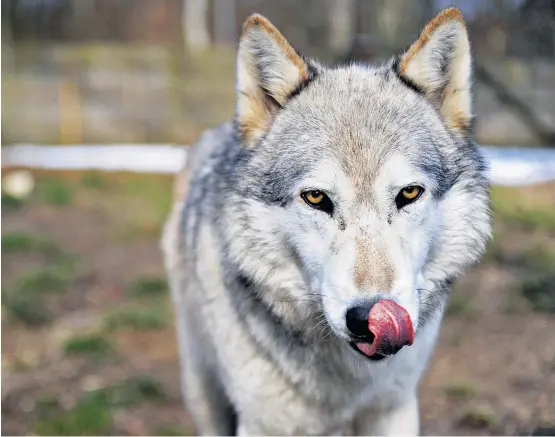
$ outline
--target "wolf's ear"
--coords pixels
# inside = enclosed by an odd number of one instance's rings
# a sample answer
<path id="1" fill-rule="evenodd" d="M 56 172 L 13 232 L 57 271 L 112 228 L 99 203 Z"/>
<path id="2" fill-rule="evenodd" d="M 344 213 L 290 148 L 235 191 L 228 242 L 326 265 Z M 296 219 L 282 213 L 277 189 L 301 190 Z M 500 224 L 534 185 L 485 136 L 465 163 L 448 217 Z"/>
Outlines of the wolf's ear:
<path id="1" fill-rule="evenodd" d="M 281 33 L 265 17 L 255 14 L 248 18 L 243 27 L 243 33 L 239 43 L 237 66 L 237 90 L 236 117 L 237 125 L 245 145 L 253 145 L 267 130 L 275 114 L 297 90 L 309 81 L 315 75 L 315 67 L 302 58 L 291 46 Z"/>
<path id="2" fill-rule="evenodd" d="M 397 73 L 410 85 L 423 92 L 439 111 L 448 127 L 466 133 L 470 127 L 472 115 L 471 110 L 471 57 L 469 41 L 463 17 L 460 11 L 455 8 L 448 8 L 443 11 L 427 24 L 419 38 L 401 57 L 396 65 Z"/>

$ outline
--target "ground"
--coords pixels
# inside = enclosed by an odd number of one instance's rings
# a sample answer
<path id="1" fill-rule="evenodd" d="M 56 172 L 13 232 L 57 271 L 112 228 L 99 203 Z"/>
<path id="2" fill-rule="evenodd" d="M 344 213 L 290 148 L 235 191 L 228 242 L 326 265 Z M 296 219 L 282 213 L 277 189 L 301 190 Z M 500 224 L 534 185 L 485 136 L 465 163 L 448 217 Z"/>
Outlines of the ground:
<path id="1" fill-rule="evenodd" d="M 29 200 L 21 201 L 2 195 L 2 434 L 7 435 L 186 435 L 194 431 L 180 400 L 178 362 L 171 308 L 158 241 L 160 228 L 171 201 L 171 179 L 165 176 L 86 174 L 51 174 L 37 174 L 37 188 Z M 483 263 L 458 280 L 441 332 L 439 343 L 421 386 L 422 433 L 430 435 L 540 434 L 555 433 L 555 212 L 555 184 L 522 188 L 496 188 L 493 193 L 495 236 Z"/>

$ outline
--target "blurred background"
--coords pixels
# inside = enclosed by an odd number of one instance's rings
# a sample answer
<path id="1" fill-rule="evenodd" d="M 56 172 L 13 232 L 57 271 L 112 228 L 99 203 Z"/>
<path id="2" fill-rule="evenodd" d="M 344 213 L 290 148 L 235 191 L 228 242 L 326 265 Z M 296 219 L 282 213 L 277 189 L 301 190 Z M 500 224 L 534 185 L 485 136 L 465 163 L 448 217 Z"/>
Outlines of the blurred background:
<path id="1" fill-rule="evenodd" d="M 301 52 L 330 64 L 354 60 L 380 62 L 409 46 L 432 15 L 452 3 L 461 9 L 467 21 L 474 54 L 476 137 L 480 144 L 555 148 L 555 0 L 302 0 L 3 0 L 2 7 L 2 146 L 19 143 L 68 145 L 133 143 L 190 144 L 203 132 L 233 115 L 235 46 L 244 19 L 254 11 L 266 15 Z M 180 400 L 178 366 L 172 312 L 158 244 L 161 227 L 171 203 L 172 178 L 168 175 L 34 170 L 30 179 L 3 167 L 2 216 L 2 434 L 7 435 L 187 435 L 194 431 Z M 524 434 L 555 435 L 555 186 L 554 182 L 519 188 L 493 187 L 495 234 L 484 261 L 456 283 L 439 344 L 421 388 L 422 433 L 450 435 Z"/>

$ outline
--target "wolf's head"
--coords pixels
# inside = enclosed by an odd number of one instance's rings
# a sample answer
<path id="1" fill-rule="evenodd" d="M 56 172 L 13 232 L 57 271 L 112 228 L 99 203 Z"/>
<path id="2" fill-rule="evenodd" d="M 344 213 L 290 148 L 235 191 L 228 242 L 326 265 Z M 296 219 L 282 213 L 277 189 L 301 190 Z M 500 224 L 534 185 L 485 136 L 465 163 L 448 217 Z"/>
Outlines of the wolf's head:
<path id="1" fill-rule="evenodd" d="M 427 25 L 418 40 L 403 54 L 378 67 L 360 64 L 328 69 L 298 54 L 271 23 L 259 15 L 251 16 L 245 24 L 238 53 L 236 128 L 241 141 L 241 159 L 237 159 L 228 223 L 231 254 L 248 276 L 270 291 L 264 297 L 282 317 L 301 320 L 323 312 L 334 333 L 350 341 L 372 341 L 368 319 L 372 306 L 381 300 L 394 301 L 416 329 L 445 302 L 440 291 L 466 267 L 479 259 L 489 234 L 488 192 L 484 163 L 469 136 L 471 127 L 471 56 L 465 24 L 458 9 L 446 9 Z M 395 319 L 396 315 L 388 309 L 386 316 Z"/>

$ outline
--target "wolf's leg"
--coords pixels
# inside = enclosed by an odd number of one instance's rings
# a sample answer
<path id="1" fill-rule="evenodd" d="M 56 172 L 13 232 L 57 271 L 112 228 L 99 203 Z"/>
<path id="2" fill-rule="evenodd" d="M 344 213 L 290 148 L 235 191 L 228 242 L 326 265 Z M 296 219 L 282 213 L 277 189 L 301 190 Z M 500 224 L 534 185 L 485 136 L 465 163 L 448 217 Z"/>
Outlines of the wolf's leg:
<path id="1" fill-rule="evenodd" d="M 363 435 L 367 436 L 372 435 L 381 435 L 385 436 L 390 435 L 415 436 L 419 435 L 419 422 L 418 401 L 415 394 L 410 394 L 403 403 L 392 409 L 378 409 L 374 408 L 361 411 L 357 416 L 354 423 L 354 435 Z"/>

